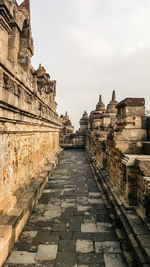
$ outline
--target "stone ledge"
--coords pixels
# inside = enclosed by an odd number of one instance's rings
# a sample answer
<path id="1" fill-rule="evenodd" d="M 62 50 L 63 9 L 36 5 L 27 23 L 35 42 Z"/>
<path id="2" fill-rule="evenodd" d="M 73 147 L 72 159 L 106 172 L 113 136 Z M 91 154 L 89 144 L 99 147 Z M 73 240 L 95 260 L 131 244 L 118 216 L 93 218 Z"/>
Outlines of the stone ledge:
<path id="1" fill-rule="evenodd" d="M 125 200 L 122 201 L 121 195 L 117 192 L 117 194 L 115 188 L 108 178 L 104 171 L 99 168 L 98 167 L 94 158 L 91 161 L 87 152 L 87 157 L 91 164 L 91 167 L 97 182 L 97 183 L 101 185 L 109 201 L 112 205 L 115 212 L 122 226 L 126 233 L 126 235 L 136 256 L 139 266 L 143 266 L 143 264 L 148 264 L 149 267 L 150 263 L 150 228 L 147 226 L 150 225 L 150 221 L 147 217 L 147 221 L 140 217 L 135 208 L 136 207 L 131 207 L 125 204 Z"/>
<path id="2" fill-rule="evenodd" d="M 37 179 L 32 181 L 32 182 L 24 193 L 21 198 L 19 198 L 15 206 L 5 215 L 0 216 L 0 267 L 1 267 L 6 260 L 9 254 L 15 243 L 18 239 L 31 213 L 34 207 L 38 201 L 49 179 L 58 163 L 58 162 L 62 155 L 63 150 L 60 150 L 60 152 L 56 154 L 55 160 L 49 163 L 43 170 Z"/>

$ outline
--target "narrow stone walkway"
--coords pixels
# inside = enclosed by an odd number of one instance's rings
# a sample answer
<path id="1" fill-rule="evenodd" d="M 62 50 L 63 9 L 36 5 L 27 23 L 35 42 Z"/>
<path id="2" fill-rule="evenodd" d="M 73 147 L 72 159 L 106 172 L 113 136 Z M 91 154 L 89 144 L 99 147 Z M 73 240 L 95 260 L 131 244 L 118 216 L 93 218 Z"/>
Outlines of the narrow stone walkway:
<path id="1" fill-rule="evenodd" d="M 10 256 L 4 266 L 7 267 L 20 267 L 26 266 L 31 267 L 33 266 L 40 267 L 96 267 L 100 266 L 113 267 L 122 267 L 127 266 L 125 262 L 120 244 L 115 234 L 112 223 L 98 188 L 91 171 L 84 151 L 76 150 L 67 150 L 64 154 L 60 162 L 45 189 L 42 196 L 29 219 L 23 231 Z"/>

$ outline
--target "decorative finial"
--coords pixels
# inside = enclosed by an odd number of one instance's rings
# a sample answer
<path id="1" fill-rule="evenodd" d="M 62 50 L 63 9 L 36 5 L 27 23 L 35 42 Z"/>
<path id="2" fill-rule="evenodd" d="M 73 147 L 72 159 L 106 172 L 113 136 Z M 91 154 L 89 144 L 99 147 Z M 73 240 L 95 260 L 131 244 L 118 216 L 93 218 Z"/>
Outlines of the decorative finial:
<path id="1" fill-rule="evenodd" d="M 112 94 L 112 98 L 110 102 L 107 106 L 107 113 L 112 113 L 116 114 L 117 111 L 116 106 L 117 105 L 116 96 L 115 90 L 113 90 Z"/>
<path id="2" fill-rule="evenodd" d="M 102 95 L 100 93 L 99 102 L 102 102 Z"/>
<path id="3" fill-rule="evenodd" d="M 116 95 L 115 90 L 113 90 L 112 97 L 112 101 L 115 102 L 116 102 Z"/>
<path id="4" fill-rule="evenodd" d="M 85 109 L 83 116 L 84 117 L 88 117 L 88 114 L 86 110 Z"/>
<path id="5" fill-rule="evenodd" d="M 96 110 L 99 111 L 105 112 L 105 106 L 103 102 L 102 101 L 102 95 L 99 96 L 99 101 L 97 105 L 96 106 Z"/>

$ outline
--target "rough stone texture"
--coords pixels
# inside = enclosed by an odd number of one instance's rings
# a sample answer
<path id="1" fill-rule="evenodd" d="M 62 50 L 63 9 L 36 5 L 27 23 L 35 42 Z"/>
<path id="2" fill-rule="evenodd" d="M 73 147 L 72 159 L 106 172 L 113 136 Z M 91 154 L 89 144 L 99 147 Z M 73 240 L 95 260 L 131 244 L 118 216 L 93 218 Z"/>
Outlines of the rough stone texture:
<path id="1" fill-rule="evenodd" d="M 58 266 L 62 267 L 89 266 L 87 267 L 107 266 L 106 262 L 115 254 L 114 262 L 120 262 L 126 266 L 119 240 L 118 240 L 106 207 L 103 200 L 102 195 L 98 188 L 85 155 L 85 152 L 80 150 L 66 150 L 47 185 L 40 199 L 28 221 L 21 236 L 16 244 L 12 253 L 3 267 L 10 267 L 12 266 L 19 267 L 20 261 L 17 263 L 15 255 L 20 255 L 23 250 L 23 255 L 31 254 L 28 255 L 34 255 L 35 266 Z M 82 210 L 78 211 L 78 206 L 88 206 L 90 207 L 89 211 Z M 64 203 L 75 204 L 69 207 L 61 204 Z M 51 217 L 47 217 L 46 211 L 54 215 Z M 27 265 L 26 258 L 22 260 L 22 264 Z M 100 200 L 101 204 L 98 204 L 93 200 Z M 107 253 L 106 261 L 105 259 L 105 254 Z M 80 190 L 80 195 L 78 194 L 78 190 Z M 54 210 L 56 211 L 55 215 L 53 214 Z M 100 223 L 103 227 L 99 227 Z"/>
<path id="2" fill-rule="evenodd" d="M 31 33 L 29 6 L 29 1 L 25 1 L 18 7 L 15 1 L 9 1 L 5 0 L 0 2 L 0 14 L 1 18 L 0 23 L 0 45 L 1 49 L 0 62 L 1 63 L 0 70 L 0 178 L 0 215 L 8 212 L 15 204 L 33 178 L 36 179 L 44 166 L 54 159 L 59 150 L 59 131 L 61 122 L 56 111 L 55 94 L 56 96 L 56 81 L 51 81 L 49 74 L 47 74 L 44 68 L 40 65 L 36 72 L 30 64 L 30 59 L 33 54 L 33 45 Z"/>
<path id="3" fill-rule="evenodd" d="M 148 150 L 149 141 L 149 136 L 148 132 L 149 126 L 149 118 L 145 116 L 145 100 L 142 98 L 127 98 L 119 103 L 117 104 L 114 93 L 113 94 L 112 99 L 106 110 L 101 97 L 96 107 L 96 110 L 91 112 L 89 122 L 90 126 L 88 131 L 86 133 L 86 149 L 90 159 L 95 165 L 98 171 L 100 171 L 104 177 L 108 177 L 111 185 L 114 189 L 117 195 L 124 199 L 125 205 L 137 205 L 139 213 L 145 215 L 143 216 L 150 214 L 150 210 L 149 206 L 150 200 L 150 193 L 149 186 L 150 182 L 149 167 L 149 161 L 150 159 L 148 155 L 143 155 L 144 151 Z M 108 116 L 110 121 L 106 121 L 106 116 Z"/>
<path id="4" fill-rule="evenodd" d="M 150 209 L 150 188 L 149 163 L 150 159 L 149 155 L 145 155 L 143 154 L 146 149 L 146 144 L 149 144 L 149 117 L 145 117 L 145 103 L 144 99 L 131 99 L 129 98 L 122 101 L 116 106 L 117 110 L 117 120 L 109 129 L 107 124 L 102 124 L 104 118 L 106 113 L 101 99 L 99 106 L 101 106 L 101 114 L 98 119 L 99 126 L 95 127 L 93 123 L 96 117 L 94 117 L 94 111 L 91 115 L 91 126 L 86 135 L 86 147 L 87 155 L 91 163 L 92 168 L 97 178 L 112 206 L 121 225 L 125 231 L 125 233 L 129 240 L 140 265 L 146 264 L 150 264 L 150 255 L 149 242 L 147 242 L 147 236 L 149 236 L 150 223 L 149 219 Z M 112 257 L 105 257 L 108 266 L 114 265 L 121 264 L 122 259 L 112 252 Z M 132 257 L 131 253 L 125 252 L 128 263 Z M 107 231 L 107 227 L 103 228 L 103 224 L 100 224 L 98 228 L 103 231 Z M 126 237 L 116 230 L 117 234 L 121 240 Z M 108 247 L 106 247 L 101 244 L 101 249 L 110 251 Z"/>
<path id="5" fill-rule="evenodd" d="M 74 134 L 72 125 L 67 114 L 59 118 L 56 109 L 57 105 L 55 101 L 56 91 L 56 81 L 52 80 L 41 63 L 36 71 L 31 65 L 31 58 L 34 52 L 30 21 L 30 0 L 25 0 L 18 6 L 16 0 L 0 0 L 0 138 L 0 265 L 4 262 L 13 245 L 17 240 L 34 206 L 37 202 L 56 164 L 60 150 L 59 145 L 59 135 L 61 124 L 63 125 L 60 136 L 60 145 L 68 147 L 85 147 L 95 172 L 106 183 L 105 185 L 116 201 L 112 201 L 117 214 L 127 230 L 131 243 L 140 245 L 145 257 L 150 261 L 150 252 L 149 243 L 146 238 L 149 232 L 150 222 L 142 216 L 150 216 L 150 174 L 149 169 L 150 157 L 150 117 L 145 116 L 145 100 L 141 98 L 127 98 L 117 104 L 114 90 L 110 102 L 105 109 L 101 94 L 95 110 L 88 115 L 85 111 L 80 121 L 80 129 Z M 60 164 L 60 172 L 56 173 L 56 178 L 49 183 L 40 201 L 30 219 L 28 227 L 34 223 L 36 228 L 26 230 L 21 237 L 25 244 L 20 242 L 20 251 L 12 254 L 8 260 L 12 261 L 15 257 L 14 264 L 20 263 L 19 257 L 23 258 L 24 266 L 35 262 L 34 253 L 37 261 L 35 266 L 52 266 L 55 261 L 56 266 L 97 265 L 99 260 L 101 265 L 108 265 L 124 264 L 120 250 L 116 242 L 111 249 L 109 241 L 115 242 L 110 218 L 107 216 L 107 212 L 97 186 L 90 179 L 86 163 L 75 155 Z M 138 253 L 139 247 L 133 245 L 141 263 L 146 263 L 142 253 Z M 138 215 L 127 211 L 135 208 L 129 206 L 136 206 L 138 214 L 143 217 L 142 221 Z M 124 210 L 124 219 L 117 210 L 117 204 Z M 125 219 L 130 225 L 126 228 Z M 53 257 L 48 253 L 52 250 Z"/>

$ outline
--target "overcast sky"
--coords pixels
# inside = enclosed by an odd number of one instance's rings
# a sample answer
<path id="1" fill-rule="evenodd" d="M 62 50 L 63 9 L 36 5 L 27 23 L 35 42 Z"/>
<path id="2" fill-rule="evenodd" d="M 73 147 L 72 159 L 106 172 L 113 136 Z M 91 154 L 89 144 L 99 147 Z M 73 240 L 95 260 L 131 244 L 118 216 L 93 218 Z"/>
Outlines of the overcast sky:
<path id="1" fill-rule="evenodd" d="M 107 104 L 110 100 L 113 89 L 116 89 L 117 99 L 119 101 L 127 97 L 146 97 L 146 107 L 150 110 L 150 0 L 41 0 L 31 0 L 32 36 L 33 34 L 35 52 L 32 61 L 33 66 L 37 68 L 39 63 L 45 66 L 52 79 L 57 79 L 57 95 L 56 100 L 58 104 L 58 113 L 61 114 L 67 110 L 73 124 L 77 128 L 79 127 L 78 122 L 84 111 L 86 109 L 88 113 L 95 108 L 100 94 L 102 94 L 104 103 Z"/>

